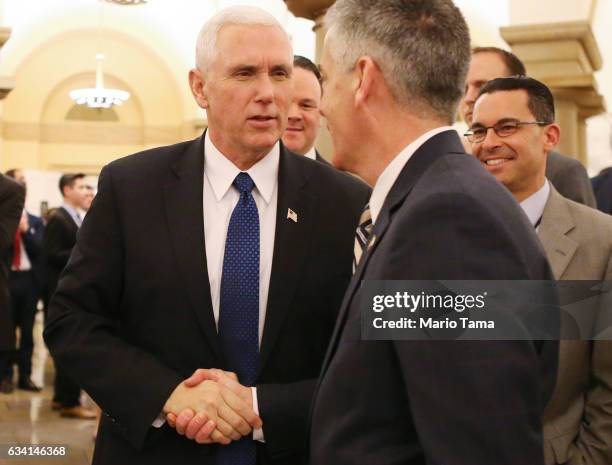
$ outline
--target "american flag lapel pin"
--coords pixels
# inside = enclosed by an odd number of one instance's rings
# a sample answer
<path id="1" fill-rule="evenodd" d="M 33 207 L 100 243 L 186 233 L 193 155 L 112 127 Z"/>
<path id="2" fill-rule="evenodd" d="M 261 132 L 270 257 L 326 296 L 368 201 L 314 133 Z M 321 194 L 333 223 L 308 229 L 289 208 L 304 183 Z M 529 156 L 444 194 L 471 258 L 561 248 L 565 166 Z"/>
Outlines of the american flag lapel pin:
<path id="1" fill-rule="evenodd" d="M 289 219 L 296 223 L 298 222 L 298 216 L 296 212 L 289 208 L 288 207 L 287 215 L 287 219 Z"/>

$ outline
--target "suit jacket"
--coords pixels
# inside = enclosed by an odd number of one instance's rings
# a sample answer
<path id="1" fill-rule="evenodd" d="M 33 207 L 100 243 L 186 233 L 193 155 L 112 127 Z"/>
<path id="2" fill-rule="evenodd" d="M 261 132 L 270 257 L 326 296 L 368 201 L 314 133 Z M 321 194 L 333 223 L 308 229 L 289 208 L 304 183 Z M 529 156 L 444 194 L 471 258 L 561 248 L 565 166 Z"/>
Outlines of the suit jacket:
<path id="1" fill-rule="evenodd" d="M 374 242 L 362 258 L 345 296 L 323 368 L 313 407 L 310 443 L 311 463 L 321 465 L 494 464 L 542 464 L 541 417 L 543 406 L 541 381 L 544 377 L 550 390 L 554 382 L 558 344 L 542 344 L 540 357 L 532 341 L 363 341 L 360 336 L 360 281 L 366 280 L 541 279 L 553 278 L 549 266 L 533 229 L 510 194 L 470 156 L 465 153 L 455 131 L 446 131 L 427 140 L 408 161 L 388 195 L 373 229 Z"/>
<path id="2" fill-rule="evenodd" d="M 597 207 L 593 189 L 586 170 L 580 161 L 553 151 L 548 154 L 546 170 L 546 176 L 561 195 L 572 200 L 593 208 Z"/>
<path id="3" fill-rule="evenodd" d="M 199 445 L 181 436 L 165 424 L 160 430 L 150 427 L 175 387 L 197 368 L 226 368 L 214 319 L 207 272 L 203 218 L 203 138 L 153 150 L 115 161 L 101 171 L 98 194 L 80 230 L 78 241 L 49 309 L 45 339 L 57 363 L 86 390 L 105 412 L 100 423 L 93 463 L 98 464 L 161 464 L 176 463 L 204 465 L 214 463 L 217 446 Z M 259 464 L 298 464 L 303 462 L 309 405 L 341 300 L 351 274 L 354 230 L 370 189 L 353 177 L 281 148 L 276 229 L 266 317 L 260 351 L 257 381 L 259 407 L 266 444 L 257 443 Z M 299 215 L 297 223 L 287 218 L 288 207 Z"/>
<path id="4" fill-rule="evenodd" d="M 22 214 L 25 197 L 25 191 L 22 186 L 5 176 L 0 174 L 0 351 L 13 351 L 15 346 L 15 334 L 12 319 L 9 300 L 9 285 L 8 281 L 10 266 L 10 247 L 14 244 L 15 234 Z"/>
<path id="5" fill-rule="evenodd" d="M 49 218 L 47 224 L 44 230 L 42 247 L 47 280 L 46 289 L 47 299 L 50 299 L 56 289 L 61 274 L 67 263 L 73 248 L 75 246 L 77 234 L 79 228 L 68 212 L 63 207 L 59 207 Z"/>
<path id="6" fill-rule="evenodd" d="M 559 370 L 557 384 L 553 396 L 544 413 L 545 458 L 547 464 L 572 464 L 607 465 L 612 463 L 612 341 L 591 341 L 565 340 L 560 342 Z M 556 279 L 564 280 L 612 280 L 612 217 L 567 199 L 552 188 L 544 210 L 538 234 L 546 251 Z"/>
<path id="7" fill-rule="evenodd" d="M 38 291 L 43 291 L 46 273 L 44 269 L 42 246 L 44 231 L 44 224 L 40 217 L 27 213 L 29 227 L 27 232 L 22 235 L 22 243 L 26 251 L 28 258 L 31 263 L 31 272 Z M 14 255 L 14 247 L 12 245 L 9 252 L 12 258 Z"/>
<path id="8" fill-rule="evenodd" d="M 601 211 L 608 214 L 612 214 L 612 168 L 607 168 L 598 175 L 591 179 L 592 185 L 595 195 L 597 203 L 597 208 Z"/>

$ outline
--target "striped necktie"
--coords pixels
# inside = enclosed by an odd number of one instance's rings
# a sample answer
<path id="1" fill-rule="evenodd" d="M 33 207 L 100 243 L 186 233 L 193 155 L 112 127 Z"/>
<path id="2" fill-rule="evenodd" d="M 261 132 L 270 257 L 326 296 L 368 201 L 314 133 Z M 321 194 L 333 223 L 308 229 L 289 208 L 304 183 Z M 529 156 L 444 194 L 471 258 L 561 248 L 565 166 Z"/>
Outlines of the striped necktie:
<path id="1" fill-rule="evenodd" d="M 356 231 L 354 247 L 353 273 L 354 273 L 367 246 L 373 226 L 370 208 L 368 202 L 365 206 L 359 220 L 359 224 Z"/>

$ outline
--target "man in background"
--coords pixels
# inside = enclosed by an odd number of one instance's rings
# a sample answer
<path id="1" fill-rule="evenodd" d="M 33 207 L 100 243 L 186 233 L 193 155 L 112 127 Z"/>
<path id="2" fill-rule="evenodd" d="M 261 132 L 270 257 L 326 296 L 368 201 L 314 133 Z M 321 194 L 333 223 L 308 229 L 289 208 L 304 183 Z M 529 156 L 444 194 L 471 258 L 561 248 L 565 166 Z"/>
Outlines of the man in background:
<path id="1" fill-rule="evenodd" d="M 472 50 L 472 57 L 466 80 L 464 96 L 460 106 L 462 116 L 468 127 L 472 124 L 472 115 L 475 101 L 482 86 L 488 81 L 495 78 L 514 76 L 522 76 L 526 74 L 525 66 L 517 56 L 505 50 L 494 47 L 477 47 Z M 546 169 L 546 176 L 560 194 L 567 198 L 594 208 L 597 207 L 591 184 L 584 166 L 576 159 L 561 154 L 555 151 L 550 152 Z"/>
<path id="2" fill-rule="evenodd" d="M 86 184 L 85 187 L 86 191 L 85 195 L 85 199 L 83 209 L 84 212 L 87 213 L 91 207 L 95 194 L 95 190 L 93 186 L 89 184 Z"/>
<path id="3" fill-rule="evenodd" d="M 37 311 L 37 306 L 44 284 L 44 272 L 42 268 L 42 242 L 44 227 L 41 218 L 30 213 L 24 208 L 10 253 L 11 257 L 10 288 L 14 324 L 20 331 L 19 347 L 16 353 L 16 359 L 18 370 L 18 388 L 27 391 L 38 392 L 42 389 L 31 382 L 32 356 L 34 346 L 33 333 L 34 322 Z M 5 174 L 20 184 L 27 190 L 26 178 L 22 170 L 12 169 Z M 12 383 L 13 370 L 11 366 L 3 376 L 7 383 Z"/>
<path id="4" fill-rule="evenodd" d="M 15 333 L 10 302 L 9 281 L 10 259 L 10 248 L 13 243 L 25 202 L 25 192 L 24 187 L 0 173 L 0 373 L 4 374 L 9 369 L 15 346 Z M 0 393 L 10 393 L 13 389 L 12 383 L 2 380 L 0 387 Z"/>
<path id="5" fill-rule="evenodd" d="M 315 148 L 315 142 L 319 131 L 321 114 L 319 109 L 321 98 L 321 77 L 318 67 L 310 60 L 304 57 L 296 55 L 293 62 L 294 66 L 293 75 L 293 95 L 288 116 L 288 123 L 282 138 L 283 144 L 290 150 L 297 154 L 306 156 L 314 160 L 326 162 Z"/>
<path id="6" fill-rule="evenodd" d="M 537 80 L 525 77 L 493 79 L 483 86 L 474 108 L 472 124 L 466 135 L 472 144 L 472 153 L 491 174 L 509 190 L 522 207 L 541 240 L 557 280 L 585 280 L 612 281 L 612 217 L 563 197 L 545 176 L 547 159 L 560 138 L 560 128 L 555 122 L 554 98 L 548 88 Z M 609 465 L 612 461 L 612 341 L 562 340 L 559 347 L 559 370 L 554 394 L 544 412 L 545 463 L 549 465 L 560 464 Z M 589 328 L 596 327 L 597 313 L 581 312 L 582 324 Z"/>
<path id="7" fill-rule="evenodd" d="M 60 276 L 67 263 L 76 242 L 77 233 L 82 223 L 83 215 L 78 211 L 87 207 L 87 192 L 84 173 L 62 175 L 59 182 L 59 188 L 63 198 L 63 204 L 50 216 L 44 232 L 43 241 L 43 246 L 47 275 L 47 296 L 48 302 L 56 290 Z M 62 416 L 72 418 L 91 419 L 95 418 L 95 412 L 81 405 L 80 396 L 80 388 L 65 372 L 61 365 L 55 362 L 55 372 L 54 393 L 52 408 L 59 411 Z"/>

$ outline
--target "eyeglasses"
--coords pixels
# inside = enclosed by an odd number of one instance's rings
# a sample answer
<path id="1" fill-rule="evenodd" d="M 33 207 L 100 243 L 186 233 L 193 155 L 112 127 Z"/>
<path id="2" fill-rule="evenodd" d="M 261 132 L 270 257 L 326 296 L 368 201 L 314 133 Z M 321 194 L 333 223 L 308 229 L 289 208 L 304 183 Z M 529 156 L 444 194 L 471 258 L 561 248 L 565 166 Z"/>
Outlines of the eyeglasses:
<path id="1" fill-rule="evenodd" d="M 474 126 L 464 133 L 464 136 L 472 143 L 479 143 L 484 141 L 489 129 L 493 129 L 496 135 L 503 138 L 515 134 L 521 126 L 535 124 L 541 126 L 547 125 L 552 123 L 539 121 L 527 122 L 516 121 L 512 120 L 508 121 L 509 120 L 504 121 L 502 120 L 494 125 L 486 127 L 482 126 Z"/>

